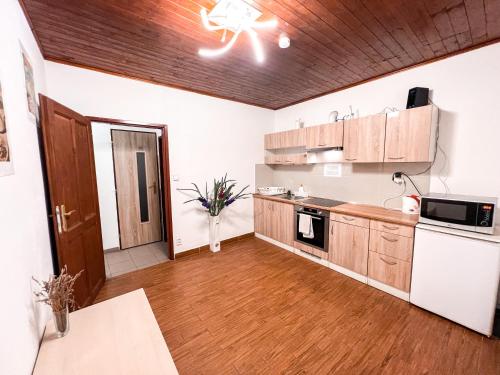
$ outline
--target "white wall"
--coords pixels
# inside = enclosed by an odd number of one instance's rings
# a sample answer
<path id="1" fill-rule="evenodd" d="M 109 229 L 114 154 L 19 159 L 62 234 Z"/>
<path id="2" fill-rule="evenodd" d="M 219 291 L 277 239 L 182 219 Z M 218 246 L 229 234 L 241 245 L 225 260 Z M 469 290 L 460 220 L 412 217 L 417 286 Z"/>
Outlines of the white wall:
<path id="1" fill-rule="evenodd" d="M 33 302 L 31 277 L 47 279 L 49 274 L 53 272 L 49 239 L 47 217 L 36 126 L 28 117 L 23 66 L 19 42 L 21 41 L 31 60 L 34 71 L 36 90 L 45 93 L 44 62 L 17 0 L 1 0 L 0 5 L 0 77 L 7 120 L 9 140 L 14 167 L 14 175 L 0 177 L 0 250 L 2 258 L 1 262 L 0 281 L 2 288 L 0 319 L 2 330 L 0 344 L 0 374 L 30 374 L 36 357 L 40 338 L 49 312 L 48 307 Z"/>
<path id="2" fill-rule="evenodd" d="M 169 124 L 169 147 L 171 176 L 179 176 L 179 181 L 171 181 L 174 241 L 180 237 L 182 244 L 175 247 L 175 253 L 208 244 L 208 218 L 196 203 L 184 205 L 189 196 L 175 189 L 189 186 L 191 181 L 204 186 L 206 180 L 210 185 L 214 177 L 222 177 L 226 172 L 241 185 L 250 184 L 250 191 L 254 191 L 255 163 L 263 163 L 263 134 L 272 131 L 273 111 L 133 80 L 51 62 L 47 62 L 46 67 L 49 96 L 72 109 L 84 115 L 157 123 Z M 225 211 L 220 235 L 224 239 L 253 231 L 253 210 L 252 199 L 236 202 Z"/>
<path id="3" fill-rule="evenodd" d="M 118 129 L 132 131 L 149 132 L 156 133 L 159 137 L 161 134 L 161 130 L 134 127 L 100 123 L 92 123 L 92 130 L 96 170 L 97 185 L 99 198 L 100 215 L 102 231 L 103 245 L 104 250 L 114 249 L 120 247 L 119 226 L 115 190 L 116 192 L 113 156 L 111 138 L 111 129 Z"/>
<path id="4" fill-rule="evenodd" d="M 306 126 L 327 122 L 329 113 L 333 110 L 339 110 L 342 115 L 348 113 L 350 104 L 361 116 L 380 112 L 387 106 L 405 109 L 408 90 L 416 86 L 428 87 L 432 89 L 432 101 L 441 108 L 440 142 L 448 157 L 448 167 L 443 170 L 452 193 L 482 195 L 500 197 L 500 170 L 498 166 L 499 155 L 500 127 L 498 116 L 498 105 L 500 85 L 500 43 L 433 63 L 405 71 L 391 76 L 279 110 L 275 112 L 275 130 L 293 129 L 296 118 L 305 119 Z M 431 191 L 443 192 L 444 188 L 437 176 L 445 161 L 440 154 L 432 171 Z"/>

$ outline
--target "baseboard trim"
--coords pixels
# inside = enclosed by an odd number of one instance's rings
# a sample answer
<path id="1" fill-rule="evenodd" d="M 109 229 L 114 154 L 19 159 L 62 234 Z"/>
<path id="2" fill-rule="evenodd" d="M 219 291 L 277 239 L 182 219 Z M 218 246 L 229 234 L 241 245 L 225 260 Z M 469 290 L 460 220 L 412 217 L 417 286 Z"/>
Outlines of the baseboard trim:
<path id="1" fill-rule="evenodd" d="M 119 248 L 121 247 L 115 247 L 111 248 L 102 250 L 106 253 L 118 251 L 122 250 Z"/>
<path id="2" fill-rule="evenodd" d="M 175 254 L 175 260 L 195 255 L 198 255 L 209 251 L 209 244 L 183 251 Z M 242 235 L 237 236 L 226 239 L 221 241 L 221 246 L 236 242 L 245 239 L 249 238 L 254 237 L 254 232 L 250 232 Z"/>
<path id="3" fill-rule="evenodd" d="M 364 275 L 359 274 L 355 272 L 340 266 L 329 262 L 328 267 L 333 270 L 337 272 L 341 273 L 352 278 L 365 284 L 368 284 L 368 277 Z"/>
<path id="4" fill-rule="evenodd" d="M 388 285 L 382 283 L 376 280 L 369 278 L 368 279 L 368 285 L 369 285 L 385 292 L 399 298 L 408 302 L 409 302 L 409 293 L 400 290 Z"/>

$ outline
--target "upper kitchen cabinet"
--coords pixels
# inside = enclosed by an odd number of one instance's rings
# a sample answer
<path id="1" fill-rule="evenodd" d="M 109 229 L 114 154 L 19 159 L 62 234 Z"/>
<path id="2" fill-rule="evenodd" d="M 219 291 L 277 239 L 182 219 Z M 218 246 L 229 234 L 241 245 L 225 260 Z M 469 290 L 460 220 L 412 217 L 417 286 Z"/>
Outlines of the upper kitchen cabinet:
<path id="1" fill-rule="evenodd" d="M 384 162 L 431 162 L 433 159 L 435 148 L 437 121 L 438 110 L 436 106 L 430 105 L 387 114 L 386 127 L 385 150 Z"/>
<path id="2" fill-rule="evenodd" d="M 386 114 L 378 114 L 359 118 L 344 120 L 343 149 L 344 160 L 347 162 L 359 163 L 384 162 L 384 150 Z"/>
<path id="3" fill-rule="evenodd" d="M 300 128 L 302 129 L 297 129 L 286 131 L 268 134 L 266 134 L 264 139 L 265 149 L 268 150 L 306 147 L 306 132 L 304 128 Z"/>
<path id="4" fill-rule="evenodd" d="M 312 150 L 317 149 L 337 148 L 342 147 L 343 143 L 343 122 L 339 120 L 339 122 L 309 127 L 305 128 L 306 130 L 306 149 Z"/>

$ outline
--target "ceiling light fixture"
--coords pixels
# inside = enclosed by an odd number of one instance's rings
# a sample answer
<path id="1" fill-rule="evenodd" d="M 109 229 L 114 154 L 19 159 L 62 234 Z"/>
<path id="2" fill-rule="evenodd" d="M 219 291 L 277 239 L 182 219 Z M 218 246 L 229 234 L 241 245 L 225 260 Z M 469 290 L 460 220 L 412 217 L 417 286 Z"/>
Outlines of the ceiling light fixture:
<path id="1" fill-rule="evenodd" d="M 278 43 L 280 48 L 284 49 L 289 47 L 290 45 L 290 40 L 288 36 L 284 34 L 281 34 L 279 38 L 279 42 Z"/>
<path id="2" fill-rule="evenodd" d="M 255 29 L 264 29 L 276 27 L 278 23 L 276 19 L 264 21 L 256 21 L 262 14 L 260 11 L 252 7 L 242 0 L 218 0 L 216 5 L 208 14 L 206 9 L 202 8 L 200 12 L 203 25 L 208 31 L 215 31 L 224 30 L 221 39 L 222 44 L 226 41 L 227 31 L 234 33 L 229 41 L 223 47 L 216 49 L 208 49 L 202 48 L 198 50 L 199 55 L 206 57 L 215 57 L 224 54 L 232 48 L 241 32 L 248 32 L 257 62 L 262 63 L 265 58 L 262 44 Z"/>

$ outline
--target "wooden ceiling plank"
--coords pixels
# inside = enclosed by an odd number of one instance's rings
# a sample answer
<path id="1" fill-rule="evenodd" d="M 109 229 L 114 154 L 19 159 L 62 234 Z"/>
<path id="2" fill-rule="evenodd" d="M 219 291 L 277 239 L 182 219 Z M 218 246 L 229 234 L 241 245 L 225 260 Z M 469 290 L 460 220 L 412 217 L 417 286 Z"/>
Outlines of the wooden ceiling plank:
<path id="1" fill-rule="evenodd" d="M 253 4 L 263 12 L 263 18 L 278 17 L 279 28 L 258 32 L 266 51 L 266 62 L 261 65 L 255 63 L 247 35 L 243 34 L 229 54 L 216 59 L 201 58 L 197 52 L 200 47 L 220 46 L 220 33 L 209 33 L 200 23 L 199 7 L 213 8 L 214 0 L 20 0 L 29 18 L 36 37 L 40 42 L 44 57 L 57 61 L 108 73 L 268 108 L 276 109 L 373 80 L 404 69 L 465 51 L 500 40 L 500 0 L 425 0 L 417 3 L 398 0 L 258 0 Z M 285 50 L 277 48 L 277 40 L 281 32 L 286 32 L 292 40 L 292 46 Z"/>
<path id="2" fill-rule="evenodd" d="M 298 49 L 294 42 L 294 48 L 290 49 L 294 55 L 291 62 L 289 60 L 282 66 L 277 69 L 278 71 L 289 68 L 291 63 L 292 65 L 298 59 L 302 60 L 302 62 L 310 65 L 314 71 L 320 73 L 321 68 L 335 67 L 336 68 L 338 64 L 334 63 L 334 61 L 330 59 L 321 61 L 312 59 L 312 56 L 316 57 L 317 52 L 311 49 L 303 50 L 299 47 Z M 194 4 L 193 2 L 185 1 L 176 1 L 171 0 L 160 3 L 164 14 L 166 12 L 174 14 L 179 13 L 178 9 L 171 9 L 168 5 L 171 3 L 175 5 L 182 3 L 183 5 L 182 9 L 187 12 L 182 14 L 184 19 L 188 20 L 197 28 L 201 27 L 200 25 L 199 14 L 185 4 Z M 268 31 L 260 35 L 263 40 L 268 42 L 271 46 L 275 47 L 280 33 L 278 31 L 271 35 L 272 31 Z M 268 54 L 267 61 L 272 60 L 274 55 L 278 53 L 280 49 L 273 48 L 266 53 Z M 191 34 L 193 29 L 192 26 L 186 29 L 185 34 Z M 322 76 L 322 81 L 329 81 L 333 78 Z M 164 24 L 161 19 L 154 21 L 160 24 Z M 202 29 L 203 33 L 210 34 L 204 29 Z M 281 59 L 275 59 L 278 61 L 284 61 Z M 338 81 L 333 84 L 340 84 Z M 205 5 L 214 5 L 210 3 Z M 191 17 L 196 17 L 193 19 L 189 18 Z"/>
<path id="3" fill-rule="evenodd" d="M 432 51 L 433 57 L 442 55 L 448 52 L 445 47 L 432 19 L 428 13 L 424 3 L 419 1 L 417 1 L 410 3 L 400 0 L 399 3 L 392 2 L 393 7 L 397 8 L 399 13 L 405 20 L 409 27 L 418 39 L 422 45 L 428 45 Z"/>
<path id="4" fill-rule="evenodd" d="M 492 39 L 500 37 L 500 0 L 484 0 L 484 3 L 486 15 L 486 26 L 488 37 L 488 39 Z"/>
<path id="5" fill-rule="evenodd" d="M 302 26 L 307 29 L 308 25 L 303 23 L 296 15 L 272 0 L 259 0 L 254 3 L 261 9 L 266 9 L 271 12 L 288 24 L 289 35 L 293 41 L 294 45 L 302 46 L 313 45 L 313 49 L 319 52 L 318 56 L 324 57 L 328 60 L 332 59 L 341 65 L 336 68 L 344 75 L 354 78 L 361 78 L 363 73 L 363 67 L 361 67 L 359 63 L 350 64 L 353 60 L 351 55 L 337 46 L 333 46 L 329 49 L 325 47 L 322 43 L 309 35 L 307 31 L 303 31 L 299 28 Z"/>
<path id="6" fill-rule="evenodd" d="M 483 1 L 471 0 L 465 0 L 464 3 L 467 17 L 473 42 L 476 43 L 485 41 L 487 38 L 486 22 L 486 18 L 485 9 Z"/>
<path id="7" fill-rule="evenodd" d="M 401 21 L 401 17 L 394 13 L 392 8 L 387 8 L 383 0 L 371 0 L 363 2 L 364 4 L 387 30 L 398 42 L 410 56 L 414 62 L 414 63 L 424 61 L 426 52 L 418 49 L 419 41 L 416 45 L 412 37 L 408 32 L 408 27 Z"/>
<path id="8" fill-rule="evenodd" d="M 359 38 L 362 44 L 370 46 L 383 58 L 383 61 L 389 61 L 394 68 L 399 68 L 404 66 L 404 64 L 390 49 L 383 41 L 364 24 L 359 20 L 357 16 L 353 14 L 339 1 L 333 2 L 326 0 L 313 0 L 312 3 L 317 4 L 322 7 L 341 20 L 350 28 L 355 32 L 358 33 L 357 38 Z M 309 1 L 304 3 L 309 5 Z"/>
<path id="9" fill-rule="evenodd" d="M 288 8 L 297 12 L 299 16 L 303 15 L 303 18 L 308 20 L 308 23 L 324 34 L 334 42 L 341 41 L 342 45 L 352 51 L 353 55 L 365 61 L 368 67 L 375 63 L 376 67 L 372 70 L 379 73 L 386 70 L 380 68 L 380 64 L 384 61 L 384 57 L 357 35 L 356 31 L 352 29 L 341 19 L 337 17 L 324 7 L 319 2 L 312 0 L 305 1 L 301 0 L 281 0 L 281 3 L 288 7 Z M 321 25 L 321 30 L 317 27 Z"/>
<path id="10" fill-rule="evenodd" d="M 438 32 L 448 53 L 452 53 L 458 50 L 460 47 L 456 38 L 451 21 L 448 14 L 446 10 L 446 4 L 443 4 L 442 0 L 424 0 L 423 4 L 427 12 L 432 19 L 436 29 Z"/>
<path id="11" fill-rule="evenodd" d="M 100 30 L 100 28 L 108 27 L 110 26 L 102 22 L 98 22 L 94 25 L 93 21 L 88 20 L 86 25 L 78 26 L 74 26 L 75 32 L 82 33 L 82 28 L 87 26 L 96 28 L 96 30 Z M 120 30 L 118 30 L 112 34 L 116 34 L 116 38 L 120 37 L 124 39 L 125 46 L 132 44 L 135 39 L 133 36 L 128 33 L 121 33 Z M 255 77 L 256 74 L 260 75 L 264 72 L 257 70 L 258 71 L 253 70 L 248 72 L 248 73 Z M 272 80 L 277 76 L 270 73 L 266 79 Z M 69 28 L 75 23 L 68 21 L 68 23 L 65 27 Z M 303 77 L 303 72 L 300 72 L 295 76 L 296 78 Z M 71 14 L 65 14 L 63 19 L 67 19 L 71 17 Z M 104 32 L 102 29 L 100 33 L 107 35 L 111 33 L 108 31 Z M 294 76 L 288 72 L 286 72 L 290 77 L 294 78 Z M 139 45 L 142 46 L 145 44 L 138 41 Z M 155 51 L 150 51 L 147 53 L 155 54 Z M 316 83 L 321 86 L 319 79 Z M 47 23 L 47 18 L 44 18 L 44 22 Z M 324 85 L 327 80 L 323 78 Z M 192 56 L 192 50 L 191 53 L 186 56 Z M 180 43 L 180 45 L 184 45 L 186 43 Z M 291 80 L 291 82 L 297 82 L 292 80 Z M 43 15 L 43 10 L 39 10 L 42 12 Z M 220 63 L 215 66 L 221 65 Z M 168 58 L 170 56 L 164 56 Z M 199 69 L 196 66 L 195 69 Z M 214 59 L 210 61 L 215 61 Z M 161 55 L 157 57 L 161 57 Z"/>
<path id="12" fill-rule="evenodd" d="M 459 44 L 460 48 L 466 48 L 472 45 L 472 40 L 471 31 L 469 27 L 469 21 L 465 10 L 465 6 L 463 2 L 459 4 L 448 8 L 448 12 L 455 35 Z"/>
<path id="13" fill-rule="evenodd" d="M 402 63 L 404 67 L 414 63 L 414 61 L 401 45 L 377 18 L 373 16 L 369 9 L 363 4 L 361 0 L 341 0 L 337 2 L 349 11 L 353 16 L 357 18 L 372 32 L 389 48 L 396 58 L 397 57 Z M 324 3 L 330 0 L 320 0 Z"/>
<path id="14" fill-rule="evenodd" d="M 300 84 L 295 80 L 288 81 L 284 81 L 280 84 L 278 84 L 279 88 L 278 90 L 284 90 L 288 85 L 292 89 L 296 90 L 303 86 L 296 86 Z M 76 36 L 77 34 L 84 35 L 82 29 L 79 27 L 75 27 L 73 36 Z M 247 73 L 253 76 L 253 78 L 248 80 L 249 83 L 255 83 L 256 74 L 250 71 Z M 128 42 L 124 42 L 122 49 L 127 53 L 127 47 L 131 44 L 129 37 Z M 220 64 L 215 64 L 214 60 L 213 63 L 214 69 L 216 73 L 218 68 Z M 198 70 L 199 66 L 195 63 L 192 67 L 193 69 Z M 182 61 L 182 64 L 188 66 L 191 65 L 187 62 Z M 238 74 L 236 78 L 240 80 L 244 80 L 241 78 L 241 74 Z M 117 44 L 115 40 L 112 48 L 117 48 Z M 287 84 L 287 82 L 294 83 L 295 86 L 293 87 Z M 229 73 L 225 71 L 220 71 L 217 73 L 224 74 Z M 92 43 L 98 43 L 98 40 L 92 40 Z M 90 38 L 90 36 L 86 36 L 86 38 Z M 183 60 L 179 56 L 178 59 Z M 328 87 L 328 85 L 320 85 L 324 86 Z M 240 70 L 236 71 L 240 73 Z M 44 30 L 43 26 L 41 29 Z M 152 53 L 151 51 L 147 53 Z M 232 71 L 229 71 L 230 74 Z M 256 76 L 259 77 L 259 75 Z"/>

